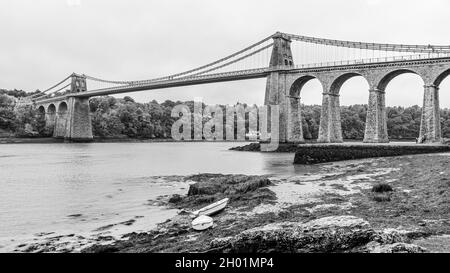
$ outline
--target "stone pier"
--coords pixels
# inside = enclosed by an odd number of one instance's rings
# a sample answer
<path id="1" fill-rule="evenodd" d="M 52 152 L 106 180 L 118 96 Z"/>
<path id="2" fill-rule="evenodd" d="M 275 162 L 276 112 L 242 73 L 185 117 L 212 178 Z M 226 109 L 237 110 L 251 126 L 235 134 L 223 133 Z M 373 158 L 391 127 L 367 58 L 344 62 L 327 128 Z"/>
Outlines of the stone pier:
<path id="1" fill-rule="evenodd" d="M 441 142 L 441 127 L 440 122 L 439 99 L 439 88 L 434 85 L 424 85 L 424 92 L 422 114 L 420 131 L 419 142 L 424 143 L 434 143 Z"/>
<path id="2" fill-rule="evenodd" d="M 323 93 L 319 133 L 317 142 L 324 143 L 338 143 L 343 142 L 342 131 L 341 126 L 340 113 L 339 94 L 331 93 Z"/>
<path id="3" fill-rule="evenodd" d="M 67 103 L 65 102 L 60 102 L 58 106 L 58 110 L 56 114 L 56 120 L 54 126 L 53 137 L 58 138 L 64 138 L 65 136 L 66 127 L 67 119 Z"/>
<path id="4" fill-rule="evenodd" d="M 66 127 L 67 117 L 66 113 L 58 113 L 56 117 L 56 121 L 54 127 L 53 137 L 56 138 L 64 138 L 66 133 Z"/>
<path id="5" fill-rule="evenodd" d="M 65 135 L 65 139 L 70 141 L 81 142 L 91 141 L 93 138 L 91 121 L 89 103 L 89 98 L 69 97 L 68 100 L 68 117 L 66 125 Z"/>
<path id="6" fill-rule="evenodd" d="M 366 119 L 366 125 L 364 139 L 364 143 L 385 143 L 389 142 L 387 128 L 387 122 L 385 100 L 385 92 L 381 90 L 375 89 L 370 90 L 369 98 L 367 114 Z"/>
<path id="7" fill-rule="evenodd" d="M 47 127 L 51 128 L 55 126 L 56 118 L 56 109 L 54 105 L 51 105 L 46 109 L 45 114 L 45 119 L 46 127 Z"/>
<path id="8" fill-rule="evenodd" d="M 287 142 L 294 143 L 300 143 L 304 142 L 302 126 L 302 121 L 301 108 L 300 97 L 294 97 L 290 96 L 288 100 L 288 127 Z"/>

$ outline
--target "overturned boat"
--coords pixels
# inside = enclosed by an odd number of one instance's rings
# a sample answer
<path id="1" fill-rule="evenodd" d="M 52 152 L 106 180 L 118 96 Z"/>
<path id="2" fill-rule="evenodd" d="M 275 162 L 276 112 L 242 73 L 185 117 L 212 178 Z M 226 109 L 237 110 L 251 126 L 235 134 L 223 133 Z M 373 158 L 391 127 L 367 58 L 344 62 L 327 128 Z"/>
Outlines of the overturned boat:
<path id="1" fill-rule="evenodd" d="M 224 209 L 227 205 L 229 201 L 229 198 L 225 198 L 220 200 L 205 207 L 191 213 L 193 217 L 194 217 L 203 216 L 201 215 L 209 216 L 217 213 Z"/>
<path id="2" fill-rule="evenodd" d="M 213 226 L 213 220 L 211 217 L 203 215 L 201 215 L 193 220 L 192 223 L 192 228 L 195 230 L 200 231 L 205 230 Z"/>

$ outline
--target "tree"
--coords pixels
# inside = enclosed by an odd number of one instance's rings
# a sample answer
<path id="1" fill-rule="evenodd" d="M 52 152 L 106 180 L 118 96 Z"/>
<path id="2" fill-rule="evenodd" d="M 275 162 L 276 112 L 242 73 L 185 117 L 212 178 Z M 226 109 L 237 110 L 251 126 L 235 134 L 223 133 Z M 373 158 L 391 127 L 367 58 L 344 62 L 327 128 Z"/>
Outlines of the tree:
<path id="1" fill-rule="evenodd" d="M 22 137 L 32 137 L 39 136 L 39 131 L 44 132 L 45 128 L 45 120 L 43 124 L 38 114 L 37 110 L 31 105 L 23 105 L 15 107 L 16 117 L 14 123 L 15 123 L 14 128 L 15 126 L 16 135 Z"/>
<path id="2" fill-rule="evenodd" d="M 134 99 L 128 96 L 126 96 L 122 99 L 126 102 L 129 102 L 134 103 L 135 102 Z"/>
<path id="3" fill-rule="evenodd" d="M 127 96 L 122 99 L 117 99 L 111 96 L 90 98 L 91 117 L 94 137 L 113 137 L 126 136 L 134 138 L 171 138 L 171 126 L 178 118 L 170 117 L 173 107 L 182 103 L 169 100 L 159 103 L 155 100 L 147 103 L 137 103 L 132 98 Z M 32 106 L 16 106 L 16 98 L 31 94 L 20 90 L 4 90 L 0 91 L 0 129 L 9 131 L 19 136 L 52 136 L 52 128 L 45 126 L 45 117 Z M 387 117 L 388 134 L 391 139 L 410 139 L 418 137 L 420 128 L 421 116 L 421 107 L 416 105 L 409 107 L 386 107 Z M 357 139 L 361 140 L 364 136 L 367 111 L 367 105 L 341 106 L 341 121 L 343 137 L 347 139 Z M 302 105 L 302 126 L 305 139 L 317 139 L 320 125 L 321 105 Z M 450 138 L 450 109 L 441 109 L 441 124 L 443 137 Z M 188 101 L 183 103 L 189 107 L 194 119 L 194 101 Z M 209 119 L 203 116 L 202 123 L 197 126 L 201 126 Z M 246 132 L 248 132 L 248 120 L 246 120 Z M 224 128 L 226 128 L 226 119 L 224 119 Z M 225 105 L 220 106 L 225 112 Z M 206 105 L 202 103 L 203 110 Z"/>
<path id="4" fill-rule="evenodd" d="M 9 96 L 4 94 L 0 94 L 0 129 L 11 131 L 14 130 L 14 123 L 16 116 L 14 110 L 14 100 Z"/>

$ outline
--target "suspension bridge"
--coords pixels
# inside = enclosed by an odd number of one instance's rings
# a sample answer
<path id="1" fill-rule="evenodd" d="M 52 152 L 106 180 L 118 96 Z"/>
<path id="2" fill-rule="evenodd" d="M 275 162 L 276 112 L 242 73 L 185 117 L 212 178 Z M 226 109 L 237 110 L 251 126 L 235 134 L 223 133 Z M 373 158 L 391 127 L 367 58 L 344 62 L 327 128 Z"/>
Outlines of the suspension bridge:
<path id="1" fill-rule="evenodd" d="M 22 103 L 33 103 L 45 117 L 48 126 L 54 126 L 54 137 L 77 141 L 89 140 L 93 138 L 89 110 L 89 98 L 99 96 L 158 89 L 222 82 L 262 78 L 266 78 L 265 105 L 279 105 L 280 111 L 279 138 L 281 142 L 303 142 L 300 92 L 308 80 L 317 79 L 322 83 L 323 95 L 319 134 L 318 142 L 334 143 L 343 142 L 340 118 L 339 93 L 341 86 L 349 79 L 356 76 L 363 76 L 369 84 L 369 90 L 361 90 L 369 93 L 369 99 L 364 142 L 373 143 L 388 142 L 385 102 L 385 88 L 393 78 L 404 73 L 413 73 L 418 75 L 424 80 L 424 94 L 422 120 L 419 139 L 423 142 L 440 142 L 441 136 L 439 109 L 439 85 L 450 73 L 450 46 L 393 44 L 358 42 L 318 38 L 278 32 L 231 55 L 180 73 L 143 80 L 108 80 L 88 75 L 73 73 L 49 88 L 23 100 Z"/>

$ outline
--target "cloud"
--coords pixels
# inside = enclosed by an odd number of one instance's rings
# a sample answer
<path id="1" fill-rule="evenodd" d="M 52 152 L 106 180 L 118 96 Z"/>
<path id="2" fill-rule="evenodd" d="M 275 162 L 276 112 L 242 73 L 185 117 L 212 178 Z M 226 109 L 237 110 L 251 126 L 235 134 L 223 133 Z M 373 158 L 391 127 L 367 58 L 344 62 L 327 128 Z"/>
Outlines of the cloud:
<path id="1" fill-rule="evenodd" d="M 376 6 L 381 4 L 382 0 L 366 0 L 367 5 L 372 6 Z"/>

